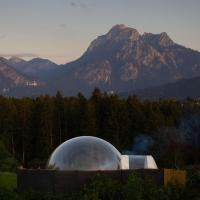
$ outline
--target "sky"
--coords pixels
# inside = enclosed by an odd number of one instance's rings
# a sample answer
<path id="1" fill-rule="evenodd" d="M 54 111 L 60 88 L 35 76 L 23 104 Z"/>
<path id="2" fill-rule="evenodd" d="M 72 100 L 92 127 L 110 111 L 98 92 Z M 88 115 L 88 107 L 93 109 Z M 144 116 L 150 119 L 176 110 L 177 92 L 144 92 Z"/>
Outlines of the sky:
<path id="1" fill-rule="evenodd" d="M 18 56 L 25 59 L 30 59 L 34 57 L 40 57 L 47 58 L 59 64 L 67 63 L 80 57 L 86 50 L 91 42 L 98 36 L 107 33 L 115 24 L 124 24 L 136 29 L 142 34 L 146 32 L 156 33 L 165 32 L 176 42 L 190 48 L 200 51 L 200 0 L 0 0 L 0 56 L 8 57 L 13 56 Z"/>

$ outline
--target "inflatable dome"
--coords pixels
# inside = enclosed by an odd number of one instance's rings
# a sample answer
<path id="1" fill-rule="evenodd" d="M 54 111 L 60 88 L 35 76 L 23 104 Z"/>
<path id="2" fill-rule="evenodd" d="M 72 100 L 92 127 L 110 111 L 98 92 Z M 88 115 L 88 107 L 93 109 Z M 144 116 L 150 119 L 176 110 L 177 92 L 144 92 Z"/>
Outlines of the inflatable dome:
<path id="1" fill-rule="evenodd" d="M 104 140 L 96 137 L 86 136 L 81 136 L 83 137 L 78 137 L 68 140 L 57 147 L 50 157 L 50 158 L 47 164 L 48 169 L 72 171 L 72 170 L 85 171 L 108 170 L 117 170 L 121 168 L 121 155 L 117 149 L 112 145 Z"/>

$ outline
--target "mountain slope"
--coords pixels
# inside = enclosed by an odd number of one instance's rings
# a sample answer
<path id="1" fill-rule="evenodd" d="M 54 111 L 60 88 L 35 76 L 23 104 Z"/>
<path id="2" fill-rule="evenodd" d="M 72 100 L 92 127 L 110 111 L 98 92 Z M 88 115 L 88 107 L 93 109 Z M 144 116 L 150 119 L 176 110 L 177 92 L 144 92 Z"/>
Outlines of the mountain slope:
<path id="1" fill-rule="evenodd" d="M 195 98 L 199 98 L 200 96 L 200 89 L 199 91 L 200 85 L 200 77 L 195 77 L 193 78 L 187 79 L 183 79 L 178 81 L 174 83 L 170 83 L 165 85 L 149 88 L 141 90 L 138 90 L 127 93 L 122 94 L 122 96 L 135 95 L 136 95 L 141 98 L 145 99 L 149 99 L 168 98 L 177 98 L 181 99 L 189 97 Z"/>
<path id="2" fill-rule="evenodd" d="M 18 71 L 28 76 L 36 79 L 40 79 L 42 81 L 46 81 L 50 79 L 55 75 L 56 71 L 59 71 L 59 66 L 49 60 L 40 58 L 35 58 L 29 61 L 26 61 L 20 58 L 14 57 L 13 57 L 8 60 L 7 59 L 7 63 Z"/>
<path id="3" fill-rule="evenodd" d="M 93 41 L 85 53 L 77 60 L 71 63 L 66 64 L 64 68 L 70 69 L 65 74 L 65 69 L 63 69 L 63 75 L 55 82 L 54 87 L 56 89 L 60 89 L 65 94 L 75 94 L 79 91 L 88 94 L 95 87 L 99 87 L 107 91 L 112 90 L 116 92 L 127 91 L 165 84 L 165 83 L 174 82 L 183 78 L 189 78 L 200 75 L 200 53 L 177 44 L 164 32 L 160 34 L 145 33 L 142 35 L 135 29 L 121 25 L 116 25 L 106 34 Z"/>
<path id="4" fill-rule="evenodd" d="M 24 60 L 18 57 L 14 56 L 14 57 L 9 58 L 11 59 L 7 59 L 6 63 L 7 61 L 7 65 L 8 64 L 17 70 L 21 71 L 21 66 L 24 66 L 25 65 L 27 61 Z"/>
<path id="5" fill-rule="evenodd" d="M 15 70 L 14 68 L 8 65 L 6 59 L 2 58 L 0 58 L 0 94 L 4 93 L 5 92 L 9 92 L 11 89 L 25 87 L 35 86 L 39 84 L 36 80 L 35 83 L 33 80 L 28 78 L 24 75 Z"/>

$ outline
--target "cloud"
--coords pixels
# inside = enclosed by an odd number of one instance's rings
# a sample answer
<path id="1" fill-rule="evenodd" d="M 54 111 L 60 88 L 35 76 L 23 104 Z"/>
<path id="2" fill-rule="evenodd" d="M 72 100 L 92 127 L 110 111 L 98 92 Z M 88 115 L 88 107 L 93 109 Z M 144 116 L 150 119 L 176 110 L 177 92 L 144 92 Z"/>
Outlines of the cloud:
<path id="1" fill-rule="evenodd" d="M 33 53 L 19 53 L 17 54 L 0 54 L 0 57 L 16 57 L 25 58 L 29 58 L 38 57 L 38 55 Z"/>

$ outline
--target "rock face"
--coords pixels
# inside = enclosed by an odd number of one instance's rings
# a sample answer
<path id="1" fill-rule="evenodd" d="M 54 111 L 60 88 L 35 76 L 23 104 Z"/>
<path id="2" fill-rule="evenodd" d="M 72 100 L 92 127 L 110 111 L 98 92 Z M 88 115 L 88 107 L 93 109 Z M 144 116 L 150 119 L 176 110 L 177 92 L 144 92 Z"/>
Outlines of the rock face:
<path id="1" fill-rule="evenodd" d="M 95 39 L 81 58 L 71 63 L 65 65 L 66 69 L 71 69 L 62 75 L 60 80 L 55 83 L 56 87 L 62 90 L 66 94 L 73 92 L 74 95 L 79 91 L 86 93 L 91 91 L 95 87 L 99 87 L 106 91 L 113 90 L 116 92 L 126 91 L 160 85 L 165 83 L 174 82 L 183 78 L 189 78 L 200 75 L 200 53 L 177 44 L 164 32 L 160 34 L 145 33 L 141 35 L 139 33 L 136 29 L 131 28 L 124 25 L 116 25 L 106 34 Z"/>

